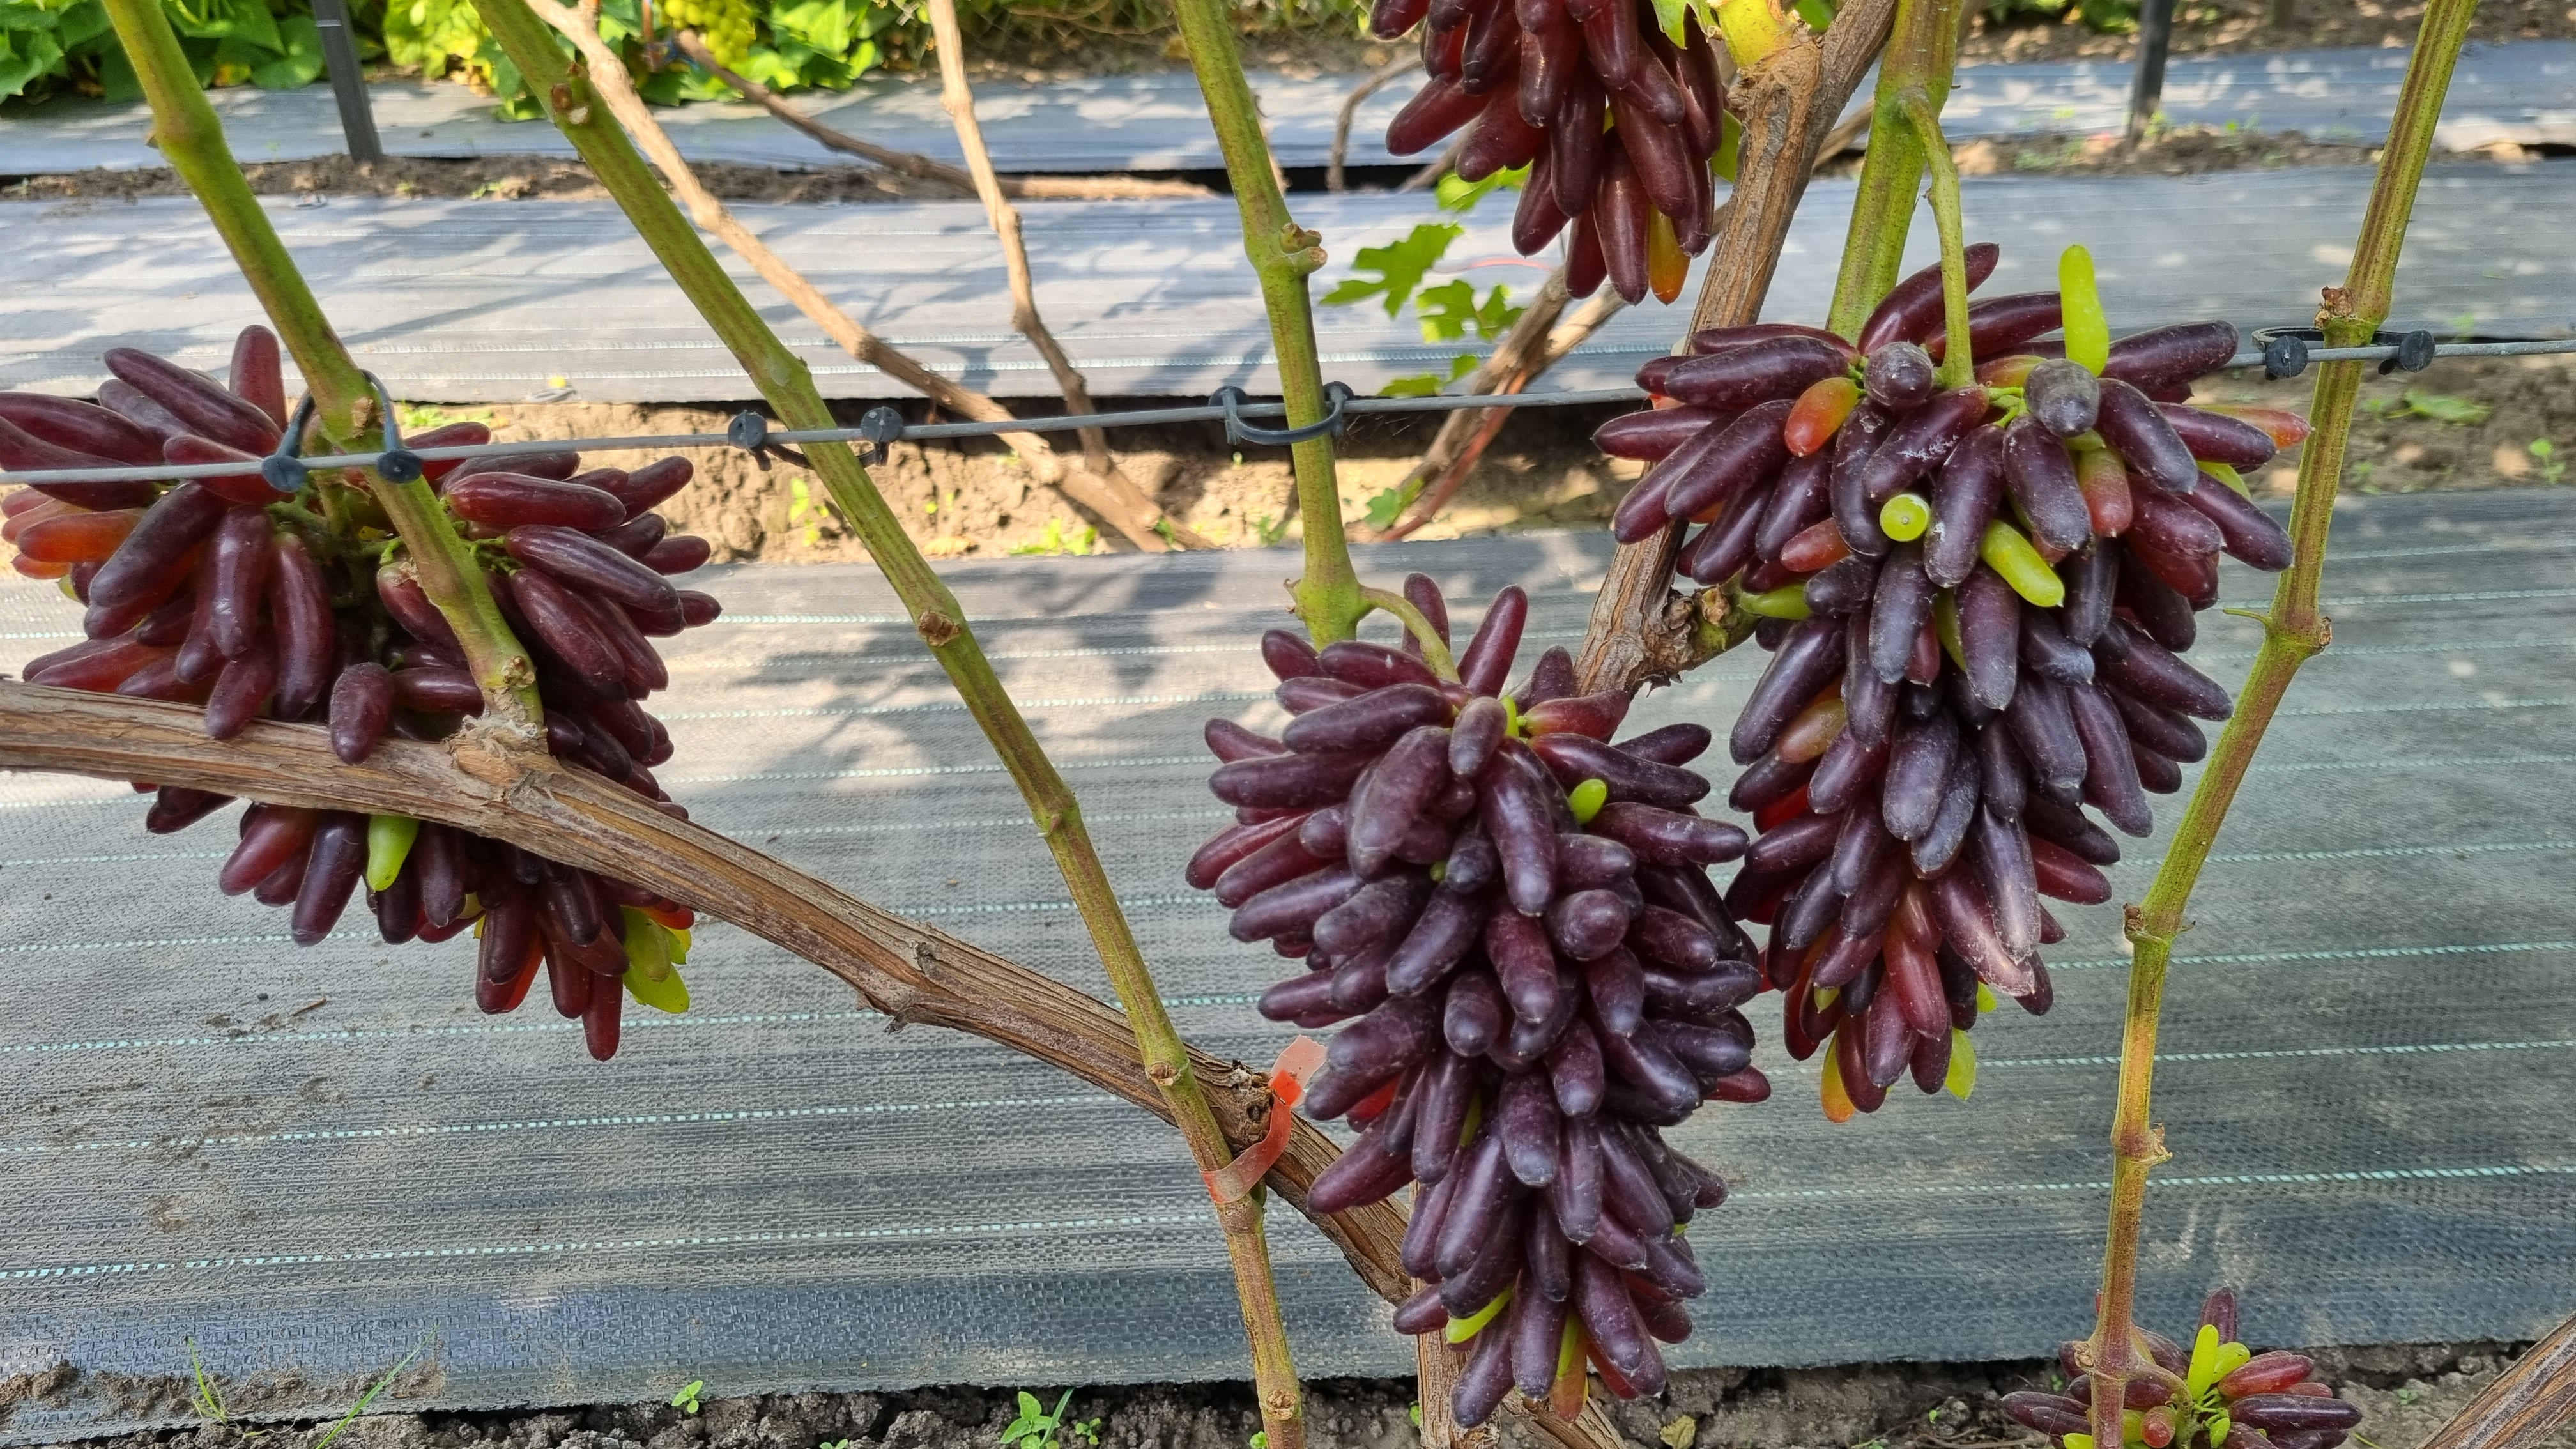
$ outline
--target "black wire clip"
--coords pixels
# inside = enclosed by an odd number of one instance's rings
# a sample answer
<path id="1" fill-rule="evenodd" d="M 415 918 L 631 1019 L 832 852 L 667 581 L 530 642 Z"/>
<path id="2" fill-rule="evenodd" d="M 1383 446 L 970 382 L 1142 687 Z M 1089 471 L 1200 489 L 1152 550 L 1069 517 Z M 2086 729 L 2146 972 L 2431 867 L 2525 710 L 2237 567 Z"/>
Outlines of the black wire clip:
<path id="1" fill-rule="evenodd" d="M 1326 384 L 1325 394 L 1329 407 L 1326 417 L 1305 426 L 1283 429 L 1267 429 L 1254 426 L 1241 420 L 1238 409 L 1250 400 L 1240 387 L 1226 386 L 1210 396 L 1209 405 L 1223 409 L 1226 435 L 1230 443 L 1285 447 L 1325 434 L 1339 436 L 1347 427 L 1345 405 L 1357 396 L 1352 388 L 1339 382 Z"/>
<path id="2" fill-rule="evenodd" d="M 880 405 L 867 410 L 860 418 L 858 428 L 861 438 L 869 445 L 861 460 L 869 466 L 881 465 L 886 461 L 888 444 L 901 438 L 905 425 L 901 414 L 892 406 Z"/>
<path id="3" fill-rule="evenodd" d="M 309 470 L 301 460 L 300 447 L 317 408 L 315 400 L 309 390 L 299 401 L 279 439 L 278 450 L 261 461 L 261 477 L 278 493 L 291 496 L 303 487 Z M 375 394 L 381 418 L 381 448 L 372 468 L 381 478 L 400 485 L 424 477 L 425 461 L 404 446 L 393 401 L 383 383 L 373 373 L 360 372 Z"/>
<path id="4" fill-rule="evenodd" d="M 768 421 L 756 411 L 746 410 L 730 419 L 726 432 L 729 444 L 750 453 L 759 469 L 765 473 L 770 467 L 770 460 L 773 455 L 797 466 L 810 469 L 811 465 L 805 456 L 785 444 L 768 441 Z"/>
<path id="5" fill-rule="evenodd" d="M 2257 330 L 2251 335 L 2263 353 L 2265 372 L 2275 380 L 2298 377 L 2309 364 L 2311 348 L 2325 340 L 2321 329 L 2278 327 Z M 2437 340 L 2431 331 L 2420 329 L 2403 333 L 2378 331 L 2368 345 L 2394 347 L 2396 354 L 2380 362 L 2378 371 L 2384 376 L 2400 369 L 2416 373 L 2430 366 L 2436 355 Z"/>

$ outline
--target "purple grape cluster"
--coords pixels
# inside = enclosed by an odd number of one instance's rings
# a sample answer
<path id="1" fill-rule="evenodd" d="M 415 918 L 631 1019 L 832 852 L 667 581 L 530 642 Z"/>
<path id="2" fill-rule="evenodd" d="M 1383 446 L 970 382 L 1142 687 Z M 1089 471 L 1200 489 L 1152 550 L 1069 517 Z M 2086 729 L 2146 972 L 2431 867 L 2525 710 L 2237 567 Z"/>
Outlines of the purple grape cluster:
<path id="1" fill-rule="evenodd" d="M 1830 1044 L 1822 1091 L 1829 1116 L 1875 1110 L 1909 1072 L 1921 1091 L 1968 1090 L 1975 1066 L 1963 1034 L 1995 992 L 2045 1012 L 2053 990 L 2038 948 L 2064 934 L 2041 901 L 2105 902 L 2118 844 L 2083 812 L 2088 805 L 2133 837 L 2152 830 L 2148 794 L 2179 789 L 2182 767 L 2206 751 L 2198 721 L 2228 717 L 2228 693 L 2185 662 L 2197 611 L 2215 603 L 2220 552 L 2267 570 L 2288 563 L 2287 533 L 2226 480 L 2269 459 L 2297 421 L 2259 409 L 2240 416 L 2182 405 L 2190 382 L 2232 356 L 2237 336 L 2224 322 L 2165 328 L 2113 343 L 2098 376 L 2039 338 L 2063 321 L 2057 292 L 1995 297 L 1969 309 L 1980 383 L 1939 390 L 1942 294 L 1937 267 L 1902 282 L 1851 342 L 1778 323 L 1700 333 L 1690 354 L 1649 363 L 1640 383 L 1676 403 L 1613 420 L 1595 436 L 1607 452 L 1653 462 L 1619 507 L 1612 528 L 1625 543 L 1695 520 L 1679 570 L 1708 586 L 1735 582 L 1772 657 L 1728 739 L 1741 773 L 1728 797 L 1760 830 L 1726 896 L 1733 916 L 1770 926 L 1764 977 L 1786 995 L 1785 1044 L 1801 1060 Z M 1993 271 L 1996 248 L 1968 249 L 1971 282 Z"/>
<path id="2" fill-rule="evenodd" d="M 2236 1300 L 2232 1290 L 2222 1288 L 2210 1294 L 2190 1349 L 2152 1330 L 2138 1330 L 2159 1372 L 2129 1378 L 2123 1397 L 2123 1449 L 2333 1449 L 2343 1444 L 2360 1423 L 2360 1410 L 2315 1377 L 2315 1363 L 2304 1355 L 2280 1350 L 2254 1352 L 2238 1339 Z M 2058 1361 L 2069 1382 L 2065 1392 L 2019 1391 L 2006 1395 L 2002 1406 L 2015 1421 L 2049 1436 L 2058 1449 L 2089 1449 L 2095 1441 L 2090 1420 L 2094 1381 L 2083 1365 L 2084 1343 L 2063 1344 Z"/>
<path id="3" fill-rule="evenodd" d="M 1206 731 L 1219 764 L 1209 786 L 1240 817 L 1193 856 L 1186 879 L 1234 911 L 1230 933 L 1306 965 L 1260 998 L 1264 1016 L 1312 1029 L 1343 1023 L 1305 1100 L 1313 1118 L 1346 1117 L 1361 1137 L 1312 1187 L 1312 1210 L 1342 1212 L 1419 1183 L 1402 1259 L 1429 1286 L 1396 1312 L 1398 1329 L 1415 1334 L 1443 1326 L 1474 1345 L 1452 1405 L 1460 1423 L 1483 1423 L 1511 1386 L 1540 1397 L 1590 1357 L 1616 1391 L 1652 1394 L 1665 1380 L 1657 1339 L 1678 1343 L 1691 1329 L 1684 1303 L 1705 1286 L 1680 1227 L 1725 1196 L 1722 1182 L 1659 1138 L 1709 1097 L 1760 1101 L 1770 1088 L 1749 1062 L 1754 1032 L 1738 1007 L 1760 989 L 1752 946 L 1730 919 L 1705 870 L 1742 852 L 1744 832 L 1694 811 L 1709 783 L 1685 766 L 1712 742 L 1707 728 L 1681 723 L 1611 743 L 1629 705 L 1625 693 L 1579 695 L 1567 652 L 1550 648 L 1517 691 L 1504 689 L 1528 614 L 1525 594 L 1503 589 L 1446 679 L 1419 650 L 1343 640 L 1318 650 L 1280 630 L 1261 643 L 1291 721 L 1277 740 L 1218 719 Z M 1446 606 L 1429 579 L 1415 574 L 1404 591 L 1446 641 Z"/>
<path id="4" fill-rule="evenodd" d="M 110 350 L 99 402 L 0 392 L 0 467 L 25 470 L 240 462 L 243 471 L 178 482 L 36 484 L 11 496 L 0 535 L 18 546 L 18 571 L 56 579 L 85 608 L 85 642 L 31 661 L 29 682 L 204 706 L 207 735 L 229 740 L 256 718 L 326 724 L 340 759 L 362 762 L 382 738 L 444 739 L 485 707 L 456 635 L 428 598 L 361 473 L 312 474 L 294 496 L 276 493 L 258 469 L 289 423 L 277 340 L 254 326 L 237 343 L 228 385 L 135 349 Z M 705 540 L 671 534 L 655 507 L 690 481 L 692 465 L 674 456 L 633 471 L 581 468 L 578 453 L 545 447 L 424 468 L 536 670 L 550 753 L 685 816 L 650 773 L 672 755 L 670 735 L 639 703 L 669 682 L 652 641 L 714 620 L 717 601 L 667 581 L 707 561 Z M 363 880 L 384 941 L 441 940 L 472 927 L 480 938 L 477 1002 L 488 1012 L 514 1010 L 545 963 L 556 1009 L 581 1020 L 593 1056 L 614 1054 L 626 989 L 666 1009 L 686 1000 L 670 966 L 685 950 L 691 913 L 654 893 L 434 823 L 254 803 L 217 881 L 221 890 L 292 910 L 292 938 L 307 946 L 327 937 Z M 163 786 L 146 816 L 147 830 L 174 833 L 232 802 L 212 792 Z M 413 447 L 488 443 L 484 425 L 464 422 L 413 437 Z"/>
<path id="5" fill-rule="evenodd" d="M 1606 279 L 1632 305 L 1651 291 L 1668 303 L 1678 294 L 1688 262 L 1713 239 L 1712 158 L 1719 148 L 1726 98 L 1712 39 L 1686 10 L 1675 38 L 1666 36 L 1652 0 L 1376 0 L 1369 23 L 1377 38 L 1394 40 L 1427 20 L 1421 44 L 1428 81 L 1389 124 L 1385 146 L 1399 156 L 1423 150 L 1467 126 L 1455 170 L 1462 179 L 1476 182 L 1506 168 L 1529 166 L 1511 231 L 1523 255 L 1534 254 L 1571 224 L 1567 268 L 1569 292 L 1587 297 Z"/>

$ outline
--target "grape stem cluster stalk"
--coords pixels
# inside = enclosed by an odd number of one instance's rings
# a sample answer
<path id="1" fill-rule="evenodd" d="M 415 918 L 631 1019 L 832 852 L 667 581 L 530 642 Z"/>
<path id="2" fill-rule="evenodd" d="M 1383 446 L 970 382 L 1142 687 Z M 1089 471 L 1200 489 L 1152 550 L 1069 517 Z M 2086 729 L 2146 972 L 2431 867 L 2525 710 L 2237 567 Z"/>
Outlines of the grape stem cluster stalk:
<path id="1" fill-rule="evenodd" d="M 2320 365 L 2309 416 L 2314 430 L 2302 455 L 2290 526 L 2294 560 L 2279 582 L 2253 666 L 2147 896 L 2127 912 L 2126 934 L 2133 948 L 2112 1140 L 2114 1167 L 2098 1324 L 2089 1345 L 2098 1444 L 2120 1444 L 2123 1386 L 2143 1364 L 2134 1324 L 2141 1219 L 2149 1169 L 2169 1156 L 2150 1116 L 2154 1058 L 2168 963 L 2190 896 L 2264 734 L 2300 665 L 2328 646 L 2332 630 L 2318 603 L 2322 565 L 2364 363 L 2341 360 Z M 2392 281 L 2439 114 L 2476 0 L 2431 0 L 2425 10 L 2346 284 L 2328 289 L 2317 319 L 2329 348 L 2366 345 L 2390 311 Z"/>
<path id="2" fill-rule="evenodd" d="M 154 143 L 195 193 L 278 331 L 314 399 L 316 426 L 332 452 L 374 443 L 381 422 L 374 390 L 349 356 L 251 190 L 164 14 L 152 0 L 112 0 L 108 13 L 154 114 Z M 462 539 L 448 526 L 427 481 L 393 483 L 370 471 L 367 483 L 402 537 L 425 593 L 453 628 L 487 703 L 476 737 L 512 741 L 532 750 L 542 722 L 534 666 L 511 633 Z"/>
<path id="3" fill-rule="evenodd" d="M 851 450 L 844 444 L 819 444 L 807 453 L 814 471 L 875 561 L 1008 771 L 1056 861 L 1126 1013 L 1148 1075 L 1162 1091 L 1193 1157 L 1204 1172 L 1220 1169 L 1236 1155 L 1207 1100 L 1081 817 L 1080 807 L 991 667 L 953 594 L 932 570 Z M 586 70 L 563 55 L 546 27 L 523 0 L 476 0 L 477 11 L 591 169 L 668 272 L 789 428 L 829 428 L 835 423 L 806 366 L 772 332 L 702 241 L 602 104 Z M 1258 1195 L 1217 1205 L 1247 1327 L 1266 1430 L 1275 1449 L 1302 1449 L 1300 1393 L 1278 1305 Z"/>

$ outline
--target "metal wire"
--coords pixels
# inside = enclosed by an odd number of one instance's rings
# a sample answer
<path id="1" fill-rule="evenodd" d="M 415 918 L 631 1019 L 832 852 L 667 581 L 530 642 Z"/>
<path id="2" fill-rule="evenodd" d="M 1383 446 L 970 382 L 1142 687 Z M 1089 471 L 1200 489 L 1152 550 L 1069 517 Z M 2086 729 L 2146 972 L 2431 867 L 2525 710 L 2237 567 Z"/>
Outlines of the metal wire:
<path id="1" fill-rule="evenodd" d="M 978 437 L 1020 432 L 1044 434 L 1090 428 L 1116 428 L 1223 421 L 1229 408 L 1211 404 L 1025 419 L 906 425 L 894 436 L 907 442 Z M 1634 387 L 1556 392 L 1353 398 L 1343 405 L 1346 413 L 1403 415 L 1495 407 L 1554 407 L 1639 402 L 1647 396 Z M 689 449 L 739 446 L 730 434 L 721 432 L 531 440 L 416 449 L 413 456 L 432 462 L 491 457 L 564 446 L 582 449 Z M 179 480 L 256 472 L 256 462 L 0 472 L 0 483 L 23 484 Z M 2436 358 L 2529 356 L 2576 352 L 2576 338 L 2539 341 L 2442 343 L 2433 350 Z M 767 431 L 760 439 L 764 446 L 833 442 L 878 445 L 884 435 L 862 427 Z M 2400 350 L 2393 345 L 2344 348 L 2311 347 L 2304 353 L 2309 362 L 2393 360 Z M 307 456 L 296 460 L 309 471 L 372 466 L 383 452 Z M 1236 417 L 1284 417 L 1287 409 L 1278 402 L 1245 402 L 1231 408 Z M 2263 366 L 2264 352 L 2236 353 L 2225 366 L 2232 368 Z"/>

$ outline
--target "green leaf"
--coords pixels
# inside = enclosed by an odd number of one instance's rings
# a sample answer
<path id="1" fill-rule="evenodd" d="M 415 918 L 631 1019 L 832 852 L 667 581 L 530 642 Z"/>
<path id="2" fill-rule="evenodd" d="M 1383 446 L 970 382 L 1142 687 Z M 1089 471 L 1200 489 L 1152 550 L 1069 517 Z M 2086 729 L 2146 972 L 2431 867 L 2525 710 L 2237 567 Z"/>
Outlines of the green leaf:
<path id="1" fill-rule="evenodd" d="M 1657 26 L 1677 48 L 1685 43 L 1683 21 L 1689 7 L 1688 0 L 1653 0 Z"/>
<path id="2" fill-rule="evenodd" d="M 65 51 L 54 35 L 41 31 L 0 31 L 0 98 L 18 96 L 31 84 L 50 75 L 59 74 Z"/>
<path id="3" fill-rule="evenodd" d="M 262 89 L 281 90 L 297 88 L 312 82 L 322 74 L 325 67 L 316 22 L 308 15 L 289 15 L 280 20 L 278 28 L 286 47 L 278 57 L 252 69 L 252 84 Z"/>
<path id="4" fill-rule="evenodd" d="M 1435 196 L 1440 209 L 1462 214 L 1471 211 L 1487 196 L 1499 189 L 1520 190 L 1526 182 L 1529 168 L 1524 166 L 1495 172 L 1476 182 L 1464 182 L 1453 173 L 1443 176 L 1435 186 Z"/>
<path id="5" fill-rule="evenodd" d="M 1383 397 L 1424 397 L 1438 394 L 1446 382 L 1438 374 L 1421 374 L 1391 380 L 1379 389 L 1377 395 Z"/>
<path id="6" fill-rule="evenodd" d="M 1391 488 L 1372 495 L 1366 502 L 1366 520 L 1370 527 L 1381 530 L 1391 527 L 1415 496 L 1415 490 L 1408 488 Z"/>
<path id="7" fill-rule="evenodd" d="M 1827 0 L 1797 0 L 1795 11 L 1805 23 L 1815 30 L 1822 31 L 1829 26 L 1835 15 L 1834 6 Z"/>
<path id="8" fill-rule="evenodd" d="M 2457 396 L 2411 390 L 2403 393 L 2403 400 L 2412 413 L 2441 422 L 2464 425 L 2473 425 L 2485 421 L 2492 411 L 2490 406 Z"/>
<path id="9" fill-rule="evenodd" d="M 1322 298 L 1325 305 L 1349 305 L 1382 295 L 1388 317 L 1396 316 L 1423 279 L 1442 258 L 1448 248 L 1463 232 L 1463 227 L 1448 223 L 1421 223 L 1403 240 L 1380 247 L 1361 248 L 1355 256 L 1354 275 L 1338 284 Z M 1378 280 L 1370 281 L 1359 273 L 1377 272 Z"/>

